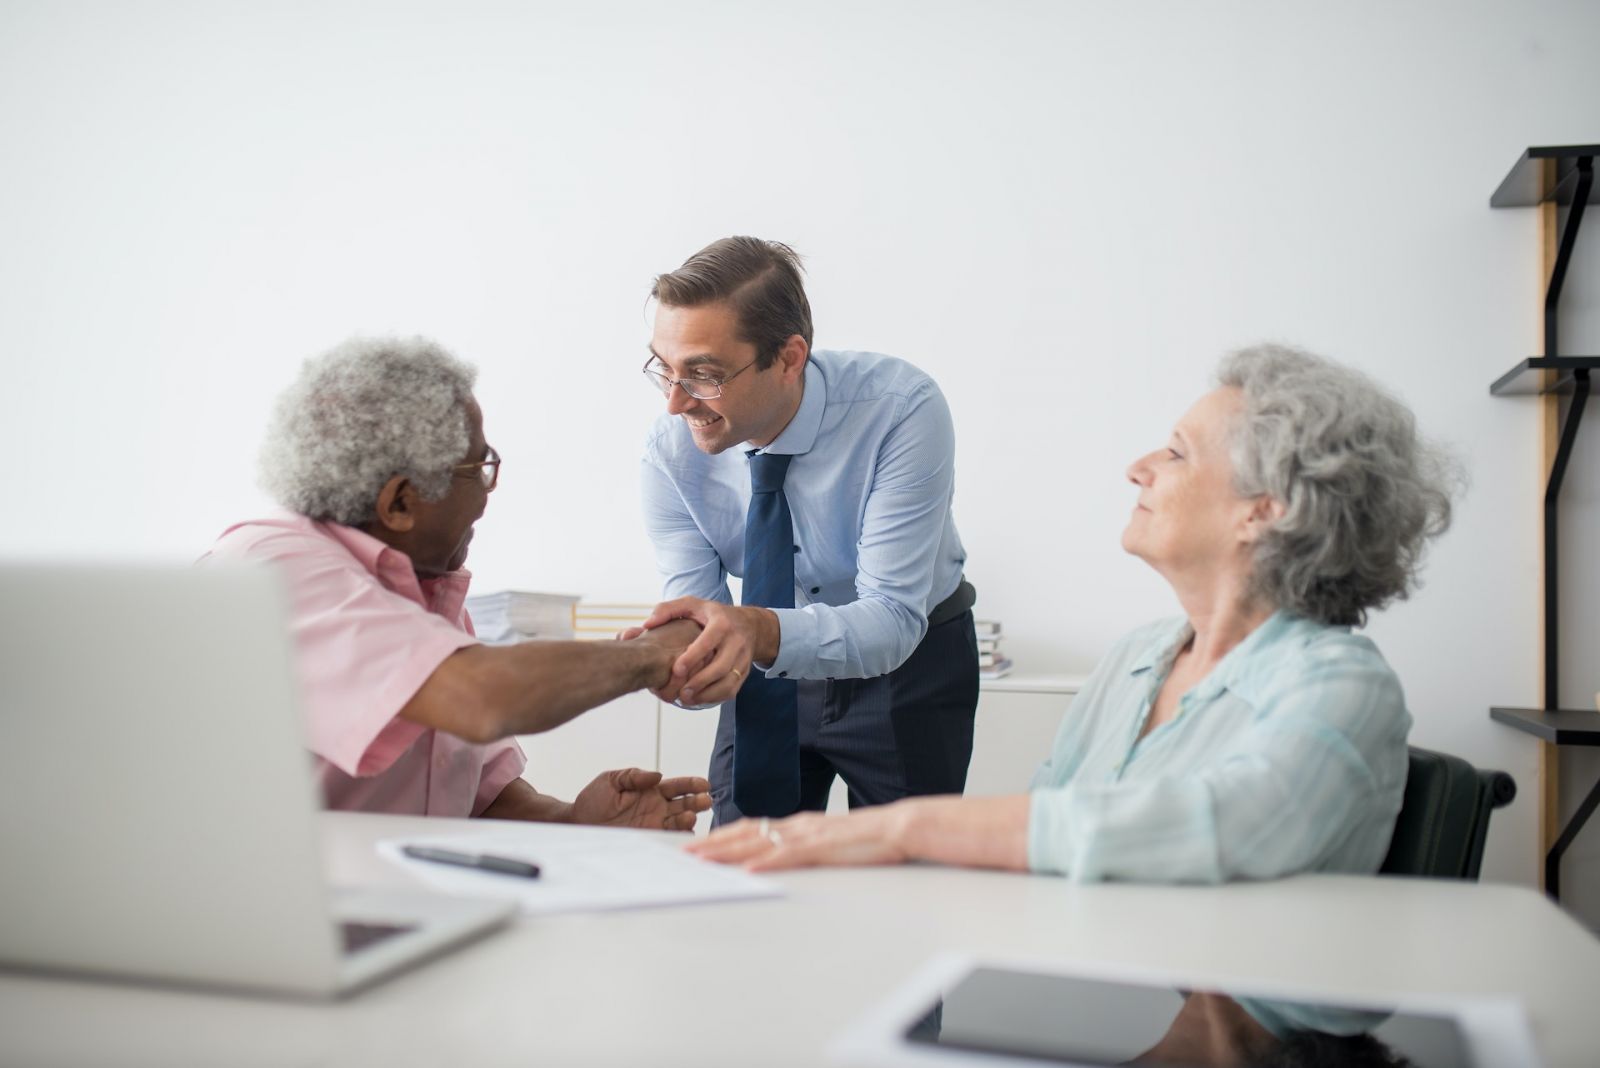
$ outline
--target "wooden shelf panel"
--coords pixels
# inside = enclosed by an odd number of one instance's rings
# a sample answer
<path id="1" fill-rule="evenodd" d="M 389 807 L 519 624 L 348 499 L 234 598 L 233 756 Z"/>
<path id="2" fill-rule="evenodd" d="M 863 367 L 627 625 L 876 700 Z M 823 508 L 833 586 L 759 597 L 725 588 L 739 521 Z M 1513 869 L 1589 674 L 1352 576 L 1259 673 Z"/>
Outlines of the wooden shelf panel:
<path id="1" fill-rule="evenodd" d="M 1570 356 L 1544 357 L 1528 357 L 1516 364 L 1490 386 L 1490 393 L 1496 396 L 1570 394 L 1574 387 L 1574 372 L 1581 369 L 1593 371 L 1600 370 L 1600 356 Z"/>
<path id="2" fill-rule="evenodd" d="M 1600 156 L 1600 145 L 1530 147 L 1515 163 L 1490 199 L 1491 208 L 1532 207 L 1548 201 L 1564 205 L 1570 204 L 1573 199 L 1578 158 Z M 1591 188 L 1588 203 L 1600 203 L 1600 182 Z"/>
<path id="3" fill-rule="evenodd" d="M 1490 711 L 1492 719 L 1558 745 L 1600 746 L 1600 711 L 1592 709 L 1558 709 L 1554 710 L 1494 707 Z"/>

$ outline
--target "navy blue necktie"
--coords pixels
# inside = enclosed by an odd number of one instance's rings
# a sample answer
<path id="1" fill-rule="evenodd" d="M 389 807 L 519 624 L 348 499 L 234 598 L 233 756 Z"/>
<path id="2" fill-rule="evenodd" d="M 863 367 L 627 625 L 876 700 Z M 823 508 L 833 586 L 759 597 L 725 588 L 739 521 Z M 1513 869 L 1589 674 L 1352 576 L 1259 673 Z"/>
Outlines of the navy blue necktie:
<path id="1" fill-rule="evenodd" d="M 795 680 L 768 677 L 754 668 L 735 698 L 735 740 L 733 760 L 733 801 L 746 816 L 785 816 L 797 811 L 800 797 L 797 693 Z M 792 519 L 782 485 L 793 455 L 754 453 L 749 456 L 752 490 L 744 536 L 743 604 L 775 608 L 794 608 L 794 549 Z"/>

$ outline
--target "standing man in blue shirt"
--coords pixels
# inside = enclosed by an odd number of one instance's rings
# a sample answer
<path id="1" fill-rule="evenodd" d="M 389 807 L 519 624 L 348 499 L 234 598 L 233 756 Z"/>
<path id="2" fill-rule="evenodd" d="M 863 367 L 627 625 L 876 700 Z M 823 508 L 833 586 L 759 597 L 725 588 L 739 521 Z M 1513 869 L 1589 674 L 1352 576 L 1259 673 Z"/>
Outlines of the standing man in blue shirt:
<path id="1" fill-rule="evenodd" d="M 852 807 L 963 790 L 971 751 L 978 686 L 972 586 L 963 579 L 964 551 L 953 521 L 954 430 L 946 401 L 932 378 L 901 359 L 869 353 L 813 351 L 811 315 L 797 255 L 784 244 L 745 236 L 716 241 L 655 281 L 656 317 L 645 374 L 667 397 L 667 411 L 652 428 L 643 463 L 644 512 L 668 598 L 645 625 L 691 617 L 705 630 L 680 658 L 664 694 L 687 704 L 723 703 L 710 769 L 716 823 L 824 809 L 835 776 L 844 778 Z M 741 604 L 732 604 L 728 575 L 742 578 Z"/>

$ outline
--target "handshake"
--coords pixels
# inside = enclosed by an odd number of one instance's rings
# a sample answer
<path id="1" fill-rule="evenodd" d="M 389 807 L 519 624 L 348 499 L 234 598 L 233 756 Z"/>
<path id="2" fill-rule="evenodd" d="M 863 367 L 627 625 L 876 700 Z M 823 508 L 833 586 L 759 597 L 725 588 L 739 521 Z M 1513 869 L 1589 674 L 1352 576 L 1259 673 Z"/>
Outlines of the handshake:
<path id="1" fill-rule="evenodd" d="M 619 640 L 648 642 L 659 647 L 664 655 L 656 675 L 646 685 L 657 698 L 685 707 L 707 707 L 733 698 L 753 669 L 753 663 L 771 663 L 778 655 L 780 634 L 777 616 L 769 609 L 751 606 L 735 606 L 689 596 L 659 604 L 641 626 L 629 628 L 616 635 Z"/>

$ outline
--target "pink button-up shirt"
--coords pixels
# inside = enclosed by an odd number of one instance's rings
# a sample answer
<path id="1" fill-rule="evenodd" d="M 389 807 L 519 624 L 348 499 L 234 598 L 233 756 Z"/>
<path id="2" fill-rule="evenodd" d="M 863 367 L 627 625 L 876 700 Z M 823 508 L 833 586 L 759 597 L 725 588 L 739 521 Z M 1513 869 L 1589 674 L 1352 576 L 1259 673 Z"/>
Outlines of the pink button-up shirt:
<path id="1" fill-rule="evenodd" d="M 268 561 L 279 567 L 288 580 L 291 600 L 290 621 L 309 741 L 327 808 L 343 810 L 463 817 L 481 813 L 524 769 L 525 757 L 514 738 L 482 746 L 398 717 L 399 711 L 449 654 L 476 643 L 464 603 L 471 576 L 465 569 L 419 582 L 408 557 L 358 529 L 287 514 L 230 526 L 202 561 Z"/>

